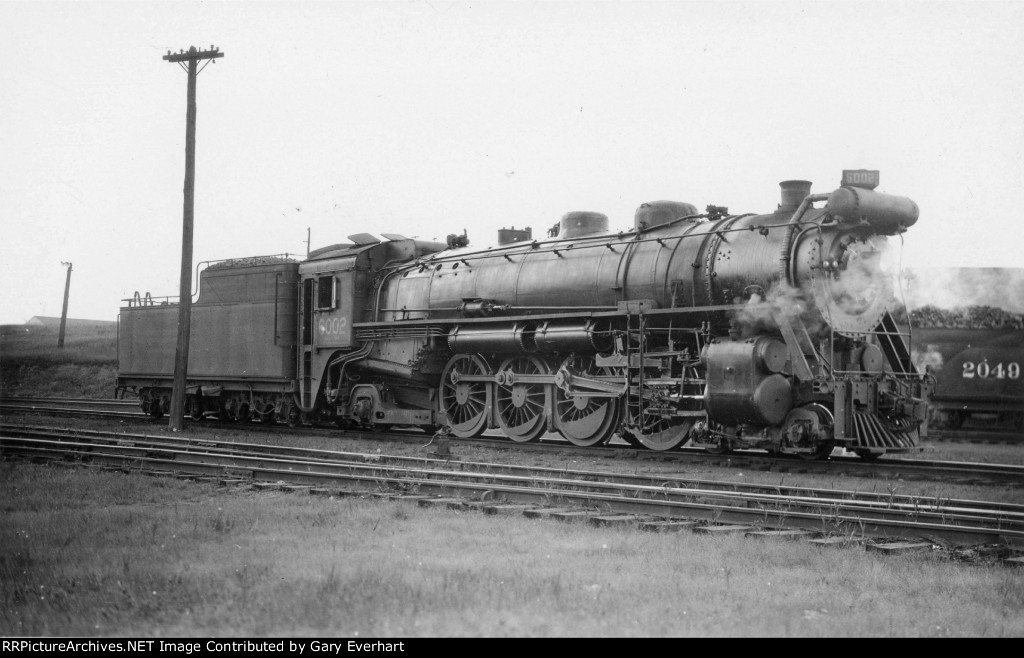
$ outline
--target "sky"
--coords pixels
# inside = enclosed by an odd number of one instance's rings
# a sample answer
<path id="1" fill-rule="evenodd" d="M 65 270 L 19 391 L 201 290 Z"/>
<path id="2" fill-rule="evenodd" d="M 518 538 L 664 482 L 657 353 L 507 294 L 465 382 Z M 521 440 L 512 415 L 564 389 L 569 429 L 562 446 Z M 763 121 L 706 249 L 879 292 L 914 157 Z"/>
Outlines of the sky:
<path id="1" fill-rule="evenodd" d="M 60 316 L 68 261 L 73 263 L 68 317 L 114 320 L 125 297 L 177 295 L 180 274 L 187 74 L 163 58 L 169 51 L 217 46 L 225 55 L 199 73 L 193 261 L 285 253 L 306 256 L 308 230 L 314 250 L 362 232 L 437 239 L 466 230 L 473 246 L 493 245 L 499 228 L 529 226 L 540 237 L 569 210 L 605 212 L 612 228 L 628 228 L 640 203 L 662 199 L 726 206 L 733 212 L 774 212 L 781 180 L 809 179 L 816 194 L 836 189 L 843 169 L 880 169 L 881 191 L 911 198 L 921 207 L 921 219 L 902 237 L 902 266 L 1021 267 L 1024 176 L 1024 3 L 979 1 L 535 2 L 61 2 L 0 0 L 0 324 L 21 323 L 36 315 Z"/>

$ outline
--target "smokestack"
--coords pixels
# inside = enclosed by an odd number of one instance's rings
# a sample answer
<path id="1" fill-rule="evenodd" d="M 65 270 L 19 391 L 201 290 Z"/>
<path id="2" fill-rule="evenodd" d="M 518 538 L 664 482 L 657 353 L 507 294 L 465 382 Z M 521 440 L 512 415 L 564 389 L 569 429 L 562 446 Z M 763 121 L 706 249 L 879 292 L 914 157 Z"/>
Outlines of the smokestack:
<path id="1" fill-rule="evenodd" d="M 793 212 L 798 208 L 800 204 L 810 193 L 812 182 L 803 180 L 789 180 L 780 182 L 781 194 L 781 202 L 778 207 L 777 212 Z"/>

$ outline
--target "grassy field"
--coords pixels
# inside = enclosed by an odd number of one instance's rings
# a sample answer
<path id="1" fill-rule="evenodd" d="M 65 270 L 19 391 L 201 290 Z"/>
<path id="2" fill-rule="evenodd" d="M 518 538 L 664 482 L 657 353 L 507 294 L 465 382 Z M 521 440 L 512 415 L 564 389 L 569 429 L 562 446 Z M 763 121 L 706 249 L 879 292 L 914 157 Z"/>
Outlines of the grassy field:
<path id="1" fill-rule="evenodd" d="M 23 326 L 6 325 L 0 328 L 0 395 L 84 397 L 113 398 L 117 365 L 117 326 L 112 322 L 108 328 L 81 330 L 69 329 L 65 334 L 64 349 L 57 349 L 58 332 L 44 328 L 27 328 Z"/>
<path id="2" fill-rule="evenodd" d="M 1 464 L 0 487 L 4 518 L 0 539 L 0 635 L 173 636 L 243 636 L 340 635 L 352 637 L 554 636 L 1024 636 L 1024 570 L 978 564 L 960 564 L 929 556 L 889 557 L 854 549 L 823 549 L 800 543 L 654 533 L 421 508 L 412 503 L 233 490 L 160 478 L 48 466 Z"/>

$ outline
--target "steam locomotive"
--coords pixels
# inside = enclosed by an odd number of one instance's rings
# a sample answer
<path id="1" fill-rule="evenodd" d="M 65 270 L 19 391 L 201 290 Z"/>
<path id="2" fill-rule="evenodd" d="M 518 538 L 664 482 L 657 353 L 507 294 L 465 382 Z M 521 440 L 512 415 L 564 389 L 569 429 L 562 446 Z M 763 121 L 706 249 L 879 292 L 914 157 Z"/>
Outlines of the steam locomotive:
<path id="1" fill-rule="evenodd" d="M 420 427 L 472 438 L 490 429 L 521 443 L 555 432 L 577 446 L 603 445 L 616 435 L 638 447 L 666 451 L 688 442 L 716 453 L 749 447 L 819 459 L 839 445 L 867 458 L 915 449 L 927 431 L 928 382 L 913 366 L 908 338 L 889 314 L 893 285 L 881 266 L 888 239 L 917 222 L 919 209 L 912 200 L 877 192 L 878 171 L 849 170 L 833 193 L 813 195 L 808 181 L 783 181 L 779 208 L 768 214 L 730 214 L 726 208 L 669 201 L 646 202 L 637 209 L 632 230 L 609 232 L 607 216 L 593 212 L 568 212 L 545 240 L 529 238 L 484 249 L 470 248 L 465 234 L 440 243 L 389 234 L 349 236 L 349 242 L 312 251 L 302 263 L 281 255 L 212 262 L 201 272 L 198 298 L 193 306 L 185 408 L 194 420 L 210 414 L 241 421 L 333 422 L 348 428 Z M 136 392 L 148 414 L 169 412 L 177 320 L 176 301 L 137 295 L 120 310 L 118 390 Z"/>

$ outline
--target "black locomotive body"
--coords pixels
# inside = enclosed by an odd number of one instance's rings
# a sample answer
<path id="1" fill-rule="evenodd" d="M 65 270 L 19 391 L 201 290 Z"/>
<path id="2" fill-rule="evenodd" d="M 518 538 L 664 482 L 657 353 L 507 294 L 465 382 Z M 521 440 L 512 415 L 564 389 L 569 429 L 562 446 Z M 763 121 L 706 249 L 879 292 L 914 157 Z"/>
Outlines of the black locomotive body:
<path id="1" fill-rule="evenodd" d="M 915 448 L 926 431 L 928 385 L 912 364 L 906 338 L 890 316 L 891 286 L 879 263 L 887 239 L 915 223 L 919 210 L 911 200 L 879 193 L 863 182 L 877 172 L 860 171 L 831 194 L 812 195 L 805 180 L 782 183 L 782 202 L 773 214 L 733 215 L 713 205 L 703 214 L 687 203 L 661 201 L 641 205 L 631 231 L 609 233 L 606 216 L 587 212 L 568 213 L 553 237 L 478 250 L 453 235 L 445 245 L 385 234 L 385 241 L 366 234 L 350 236 L 351 243 L 320 249 L 292 269 L 275 274 L 274 308 L 294 309 L 293 321 L 276 314 L 273 332 L 266 317 L 249 350 L 276 349 L 293 337 L 294 375 L 285 386 L 252 403 L 264 413 L 364 427 L 408 426 L 443 427 L 464 438 L 495 429 L 516 442 L 532 441 L 551 431 L 580 446 L 602 444 L 617 434 L 635 445 L 663 451 L 690 441 L 714 451 L 753 447 L 817 458 L 839 445 L 866 457 Z M 189 400 L 201 399 L 199 409 L 232 416 L 252 388 L 249 374 L 227 364 L 210 379 L 213 395 L 191 374 Z M 165 412 L 171 372 L 166 362 L 138 374 L 122 363 L 118 386 L 138 389 L 146 409 Z M 133 331 L 133 347 L 154 335 L 165 351 L 174 341 L 144 328 L 147 307 L 131 304 L 122 310 L 122 342 Z M 204 333 L 193 327 L 192 340 L 202 354 L 228 341 L 228 327 L 216 323 Z"/>

